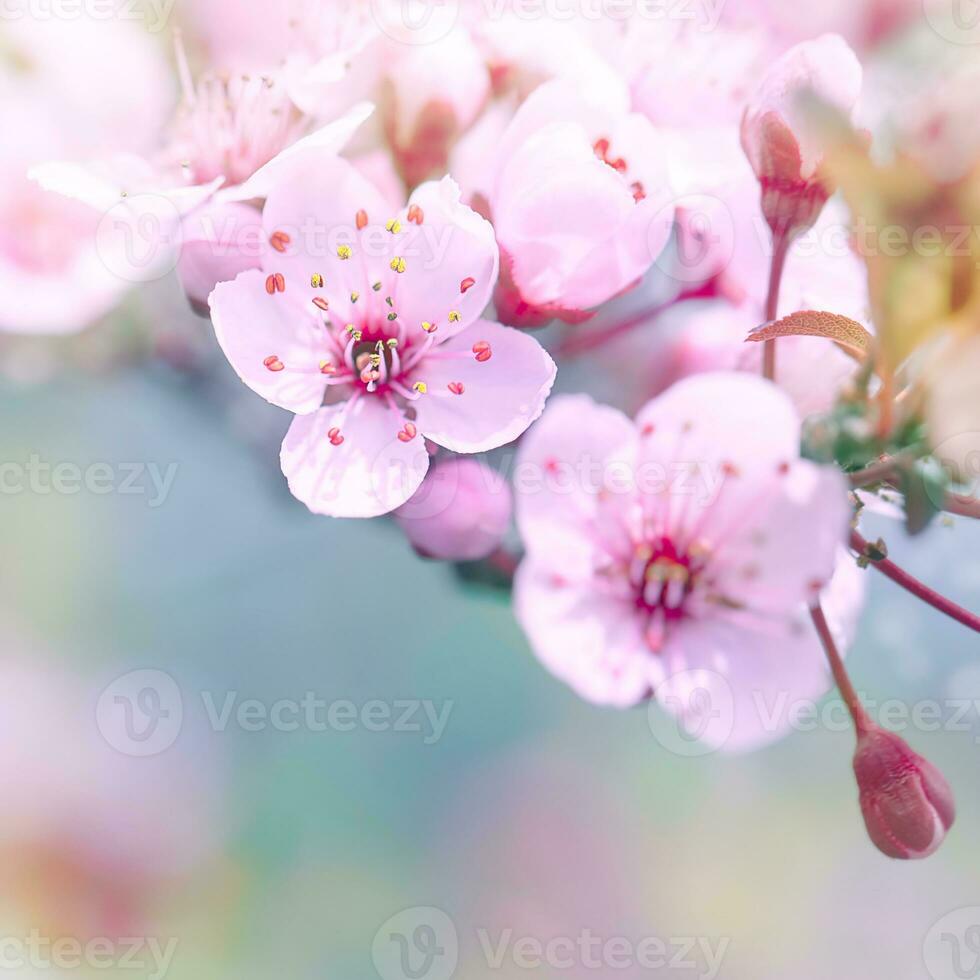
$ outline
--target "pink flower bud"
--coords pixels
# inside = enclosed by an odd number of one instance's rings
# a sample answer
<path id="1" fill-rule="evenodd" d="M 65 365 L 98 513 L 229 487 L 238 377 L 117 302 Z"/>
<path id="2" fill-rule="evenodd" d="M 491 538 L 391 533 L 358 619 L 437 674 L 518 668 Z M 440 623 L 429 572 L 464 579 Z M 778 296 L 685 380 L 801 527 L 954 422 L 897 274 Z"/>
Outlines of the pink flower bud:
<path id="1" fill-rule="evenodd" d="M 928 856 L 938 848 L 955 819 L 955 805 L 952 792 L 946 780 L 936 767 L 913 751 L 898 735 L 873 726 L 859 735 L 853 765 L 859 788 L 860 804 L 868 834 L 877 848 L 889 857 L 904 859 L 916 859 Z"/>
<path id="2" fill-rule="evenodd" d="M 856 55 L 839 35 L 828 34 L 792 47 L 770 67 L 759 89 L 747 106 L 741 124 L 742 145 L 762 188 L 762 208 L 767 221 L 775 234 L 795 235 L 812 226 L 834 188 L 822 171 L 825 149 L 821 132 L 812 117 L 813 108 L 806 101 L 811 98 L 850 116 L 860 93 L 863 72 Z"/>
<path id="3" fill-rule="evenodd" d="M 423 556 L 445 560 L 474 561 L 487 557 L 500 545 L 509 527 L 512 509 L 512 494 L 508 483 L 500 474 L 475 459 L 451 458 L 432 467 L 416 494 L 395 512 L 395 519 L 415 549 Z"/>

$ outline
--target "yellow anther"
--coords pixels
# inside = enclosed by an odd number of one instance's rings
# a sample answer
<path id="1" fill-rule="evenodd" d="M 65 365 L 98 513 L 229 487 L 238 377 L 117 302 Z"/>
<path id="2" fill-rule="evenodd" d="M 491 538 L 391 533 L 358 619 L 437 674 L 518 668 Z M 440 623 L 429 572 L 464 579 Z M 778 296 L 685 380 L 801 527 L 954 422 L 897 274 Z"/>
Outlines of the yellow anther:
<path id="1" fill-rule="evenodd" d="M 404 258 L 400 257 L 394 257 L 390 263 L 390 268 L 397 273 L 402 273 L 405 271 L 406 265 Z"/>
<path id="2" fill-rule="evenodd" d="M 425 394 L 427 391 L 427 384 L 423 381 L 418 381 L 413 384 L 413 389 L 420 394 Z"/>
<path id="3" fill-rule="evenodd" d="M 389 232 L 393 234 L 397 234 L 401 230 L 401 226 L 400 222 L 396 219 L 390 219 L 386 224 L 386 228 Z"/>
<path id="4" fill-rule="evenodd" d="M 451 322 L 459 322 L 461 318 L 458 311 L 453 310 L 449 312 L 448 319 Z"/>
<path id="5" fill-rule="evenodd" d="M 347 260 L 351 258 L 352 251 L 349 245 L 342 245 L 338 247 L 337 252 L 338 257 L 342 260 Z"/>
<path id="6" fill-rule="evenodd" d="M 359 298 L 359 293 L 355 291 L 350 294 L 350 299 L 351 303 L 356 303 Z"/>
<path id="7" fill-rule="evenodd" d="M 434 331 L 437 329 L 436 325 L 428 321 L 423 321 L 421 324 L 422 329 L 428 333 L 436 332 Z"/>
<path id="8" fill-rule="evenodd" d="M 314 273 L 311 277 L 311 286 L 314 288 L 322 288 L 324 283 L 322 275 L 318 273 Z"/>

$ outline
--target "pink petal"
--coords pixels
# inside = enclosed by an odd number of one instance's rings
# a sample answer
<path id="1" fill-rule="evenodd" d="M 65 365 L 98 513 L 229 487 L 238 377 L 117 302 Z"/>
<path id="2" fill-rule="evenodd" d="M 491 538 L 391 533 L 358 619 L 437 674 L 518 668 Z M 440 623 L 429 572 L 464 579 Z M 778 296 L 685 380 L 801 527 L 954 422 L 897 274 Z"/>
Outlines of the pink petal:
<path id="1" fill-rule="evenodd" d="M 535 561 L 569 578 L 587 576 L 605 553 L 601 537 L 596 532 L 596 522 L 599 510 L 598 493 L 604 478 L 619 469 L 632 473 L 636 442 L 635 429 L 629 419 L 618 410 L 597 404 L 587 395 L 561 395 L 552 399 L 543 415 L 522 440 L 514 472 L 517 523 L 527 552 Z"/>
<path id="2" fill-rule="evenodd" d="M 725 476 L 716 496 L 690 532 L 710 548 L 708 591 L 732 603 L 743 605 L 754 614 L 780 614 L 800 602 L 808 601 L 832 576 L 838 552 L 844 543 L 851 514 L 847 481 L 836 467 L 821 466 L 799 459 L 767 476 L 746 471 Z"/>
<path id="3" fill-rule="evenodd" d="M 795 724 L 807 724 L 807 716 L 794 714 L 824 694 L 832 684 L 826 658 L 805 606 L 801 604 L 787 622 L 760 621 L 754 626 L 717 617 L 703 621 L 685 620 L 669 637 L 662 656 L 667 677 L 656 689 L 657 700 L 668 710 L 682 718 L 685 709 L 708 706 L 709 712 L 718 711 L 716 719 L 695 734 L 713 747 L 732 752 L 751 750 L 783 736 Z M 863 577 L 852 559 L 842 548 L 832 582 L 822 594 L 822 602 L 842 655 L 853 641 L 865 591 Z"/>
<path id="4" fill-rule="evenodd" d="M 479 320 L 467 330 L 439 346 L 419 364 L 413 373 L 427 385 L 427 393 L 416 403 L 418 428 L 429 438 L 452 451 L 471 453 L 485 451 L 509 443 L 522 434 L 541 413 L 556 376 L 556 366 L 544 348 L 531 336 L 489 321 Z M 479 362 L 473 352 L 476 345 L 486 345 L 490 358 Z"/>
<path id="5" fill-rule="evenodd" d="M 682 380 L 652 401 L 637 414 L 636 424 L 641 436 L 641 459 L 667 464 L 696 463 L 716 474 L 729 463 L 741 470 L 756 469 L 773 471 L 779 463 L 796 459 L 799 454 L 800 426 L 797 414 L 789 398 L 775 385 L 760 378 L 736 372 L 716 372 L 697 375 Z"/>
<path id="6" fill-rule="evenodd" d="M 363 518 L 379 516 L 397 508 L 412 496 L 421 484 L 429 465 L 429 458 L 422 438 L 418 435 L 405 442 L 397 436 L 406 424 L 403 415 L 377 398 L 362 395 L 352 406 L 345 403 L 322 408 L 313 414 L 295 417 L 282 444 L 281 465 L 291 492 L 313 512 L 336 517 Z"/>
<path id="7" fill-rule="evenodd" d="M 412 195 L 408 208 L 400 216 L 401 230 L 395 238 L 395 252 L 405 258 L 406 271 L 397 277 L 395 303 L 400 322 L 413 330 L 426 320 L 437 326 L 437 340 L 445 339 L 475 321 L 484 311 L 492 294 L 499 270 L 499 255 L 492 225 L 473 210 L 461 203 L 459 186 L 449 177 L 421 185 Z M 448 318 L 451 312 L 460 314 L 452 323 Z M 417 220 L 408 220 L 410 212 Z"/>
<path id="8" fill-rule="evenodd" d="M 527 558 L 518 569 L 514 586 L 515 613 L 537 657 L 552 674 L 569 684 L 578 695 L 593 703 L 625 708 L 643 701 L 662 678 L 662 666 L 644 644 L 640 622 L 630 600 L 601 594 L 592 582 L 569 583 L 549 566 Z"/>
<path id="9" fill-rule="evenodd" d="M 287 295 L 293 295 L 312 309 L 313 297 L 328 300 L 331 312 L 345 322 L 356 319 L 359 323 L 369 309 L 379 317 L 389 311 L 383 299 L 390 294 L 394 274 L 389 268 L 395 240 L 384 228 L 394 214 L 382 194 L 346 160 L 316 152 L 301 155 L 291 167 L 292 178 L 271 188 L 263 213 L 263 227 L 267 239 L 282 232 L 289 237 L 284 251 L 267 250 L 264 267 L 268 273 L 280 272 L 286 279 Z M 350 247 L 350 258 L 342 259 L 337 250 Z M 323 287 L 312 285 L 314 275 L 323 277 Z M 370 287 L 379 281 L 383 287 L 375 293 Z M 352 292 L 358 294 L 357 302 L 351 302 Z"/>
<path id="10" fill-rule="evenodd" d="M 192 304 L 207 311 L 208 298 L 217 283 L 233 280 L 240 272 L 260 267 L 264 245 L 261 232 L 261 214 L 254 208 L 245 204 L 232 203 L 224 205 L 211 204 L 197 210 L 183 222 L 181 232 L 181 247 L 177 270 L 183 288 Z"/>
<path id="11" fill-rule="evenodd" d="M 270 295 L 266 288 L 266 274 L 258 270 L 251 270 L 240 274 L 234 281 L 218 283 L 209 299 L 212 321 L 219 345 L 242 381 L 273 404 L 299 414 L 314 412 L 321 405 L 326 387 L 326 378 L 320 373 L 319 362 L 327 355 L 322 329 L 314 317 L 287 292 Z"/>

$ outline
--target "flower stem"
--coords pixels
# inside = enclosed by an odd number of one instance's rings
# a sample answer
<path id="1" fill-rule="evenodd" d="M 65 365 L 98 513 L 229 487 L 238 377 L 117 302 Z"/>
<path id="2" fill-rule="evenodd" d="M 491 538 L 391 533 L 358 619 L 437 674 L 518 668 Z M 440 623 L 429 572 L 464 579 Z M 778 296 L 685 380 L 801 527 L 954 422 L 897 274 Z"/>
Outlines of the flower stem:
<path id="1" fill-rule="evenodd" d="M 810 614 L 824 649 L 838 689 L 849 711 L 858 734 L 866 732 L 872 727 L 872 723 L 857 694 L 842 661 L 828 623 L 819 601 L 815 601 L 810 609 Z"/>
<path id="2" fill-rule="evenodd" d="M 897 488 L 897 478 L 902 467 L 906 464 L 914 461 L 914 457 L 898 454 L 890 457 L 884 457 L 863 469 L 849 474 L 849 481 L 852 488 L 857 489 L 881 483 L 888 483 Z M 954 515 L 980 520 L 980 499 L 969 495 L 946 492 L 942 509 Z"/>
<path id="3" fill-rule="evenodd" d="M 923 601 L 974 631 L 980 633 L 980 617 L 927 586 L 912 576 L 886 557 L 872 555 L 876 550 L 855 529 L 851 534 L 850 546 L 857 554 L 868 559 L 870 564 L 887 577 Z"/>
<path id="4" fill-rule="evenodd" d="M 774 247 L 770 267 L 768 290 L 764 312 L 765 322 L 772 322 L 777 318 L 780 289 L 786 259 L 791 241 L 790 235 L 784 232 L 774 235 L 773 243 Z M 763 362 L 763 376 L 769 380 L 775 380 L 776 354 L 776 341 L 772 339 L 764 341 Z"/>

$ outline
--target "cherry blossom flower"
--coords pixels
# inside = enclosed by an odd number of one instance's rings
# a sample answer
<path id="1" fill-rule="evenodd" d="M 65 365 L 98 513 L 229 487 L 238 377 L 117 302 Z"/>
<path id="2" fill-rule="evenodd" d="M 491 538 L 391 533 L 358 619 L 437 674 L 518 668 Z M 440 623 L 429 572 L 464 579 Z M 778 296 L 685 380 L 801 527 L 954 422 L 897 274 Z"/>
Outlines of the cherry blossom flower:
<path id="1" fill-rule="evenodd" d="M 647 405 L 634 421 L 583 396 L 556 397 L 538 425 L 523 440 L 515 474 L 518 524 L 528 552 L 515 581 L 515 610 L 540 661 L 584 698 L 599 704 L 627 707 L 654 695 L 670 708 L 680 693 L 672 679 L 702 671 L 705 685 L 727 684 L 734 704 L 734 724 L 725 748 L 747 748 L 774 736 L 757 701 L 785 691 L 792 697 L 816 697 L 830 684 L 817 634 L 810 626 L 805 604 L 822 593 L 845 646 L 860 606 L 861 588 L 853 562 L 845 557 L 835 573 L 850 514 L 845 480 L 837 470 L 799 459 L 800 423 L 788 399 L 772 384 L 745 374 L 715 373 L 684 380 Z"/>
<path id="2" fill-rule="evenodd" d="M 742 145 L 761 185 L 763 212 L 775 235 L 792 237 L 813 224 L 834 188 L 823 170 L 825 141 L 813 117 L 813 107 L 807 104 L 808 98 L 815 98 L 850 117 L 859 98 L 862 81 L 862 67 L 854 53 L 839 35 L 828 34 L 791 48 L 771 66 L 745 111 L 741 129 Z"/>
<path id="3" fill-rule="evenodd" d="M 555 376 L 555 364 L 533 338 L 479 318 L 496 283 L 499 259 L 491 225 L 460 202 L 458 188 L 451 179 L 423 184 L 394 216 L 382 196 L 346 160 L 318 155 L 270 192 L 263 213 L 263 228 L 273 247 L 257 269 L 217 286 L 209 301 L 218 342 L 242 380 L 267 400 L 297 414 L 283 443 L 281 461 L 292 492 L 314 512 L 345 517 L 378 516 L 404 503 L 420 485 L 428 467 L 425 439 L 459 453 L 481 452 L 514 440 L 541 412 Z"/>
<path id="4" fill-rule="evenodd" d="M 499 317 L 516 325 L 537 325 L 555 317 L 574 322 L 588 316 L 588 311 L 635 284 L 650 267 L 667 243 L 674 217 L 664 169 L 664 150 L 655 128 L 642 116 L 629 111 L 629 93 L 622 84 L 615 101 L 605 88 L 600 101 L 567 80 L 554 80 L 539 87 L 519 109 L 501 139 L 489 205 L 502 255 L 502 281 L 495 298 Z"/>

